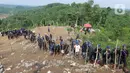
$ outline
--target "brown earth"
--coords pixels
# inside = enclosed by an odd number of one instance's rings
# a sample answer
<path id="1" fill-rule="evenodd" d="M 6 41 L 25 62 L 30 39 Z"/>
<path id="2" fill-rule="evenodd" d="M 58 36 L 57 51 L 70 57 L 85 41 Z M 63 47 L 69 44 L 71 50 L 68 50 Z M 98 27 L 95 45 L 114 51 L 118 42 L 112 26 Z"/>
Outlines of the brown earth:
<path id="1" fill-rule="evenodd" d="M 51 61 L 54 60 L 58 60 L 67 61 L 71 59 L 64 59 L 64 57 L 60 55 L 52 56 L 50 56 L 48 52 L 44 51 L 40 51 L 38 48 L 37 44 L 36 43 L 32 43 L 28 40 L 26 40 L 22 37 L 18 38 L 19 39 L 8 40 L 7 37 L 0 37 L 0 62 L 3 66 L 4 64 L 5 69 L 10 68 L 12 69 L 10 70 L 6 70 L 5 73 L 21 73 L 19 72 L 28 73 L 34 73 L 35 68 L 34 70 L 32 67 L 32 69 L 30 67 L 28 68 L 23 67 L 17 68 L 15 67 L 20 63 L 21 63 L 22 59 L 24 61 L 37 61 L 41 63 L 42 62 L 45 60 Z M 51 33 L 55 36 L 53 37 L 63 36 L 64 39 L 67 39 L 68 35 L 66 29 L 66 27 L 56 27 L 52 26 L 50 27 L 51 31 L 50 33 Z M 55 66 L 50 67 L 45 69 L 40 69 L 42 70 L 38 73 L 47 73 L 48 70 L 50 70 L 54 73 L 63 73 L 64 69 L 64 68 L 75 69 L 75 67 L 70 67 L 70 66 L 66 61 L 64 65 L 64 66 L 55 67 Z M 43 34 L 47 33 L 47 28 L 49 27 L 38 27 L 33 30 L 38 34 L 39 32 L 41 35 L 45 35 Z M 99 70 L 95 73 L 112 73 L 112 71 L 110 70 Z M 81 64 L 85 64 L 84 63 L 82 59 L 79 60 L 75 59 L 75 61 Z M 84 72 L 77 72 L 73 71 L 70 73 L 86 73 Z M 27 72 L 24 72 L 25 69 L 30 71 Z M 120 70 L 119 72 L 115 72 L 118 73 L 122 73 Z M 30 69 L 32 70 L 30 70 L 28 69 Z"/>
<path id="2" fill-rule="evenodd" d="M 3 19 L 8 17 L 10 15 L 6 14 L 0 14 L 0 19 Z"/>

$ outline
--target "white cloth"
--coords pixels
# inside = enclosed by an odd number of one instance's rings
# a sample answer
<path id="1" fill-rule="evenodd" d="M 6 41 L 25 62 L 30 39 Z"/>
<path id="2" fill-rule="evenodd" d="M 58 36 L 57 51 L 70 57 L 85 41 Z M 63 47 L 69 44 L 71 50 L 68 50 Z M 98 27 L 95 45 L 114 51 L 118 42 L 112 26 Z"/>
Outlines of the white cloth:
<path id="1" fill-rule="evenodd" d="M 80 45 L 75 45 L 75 52 L 80 52 Z"/>
<path id="2" fill-rule="evenodd" d="M 61 50 L 61 53 L 64 54 L 64 50 Z"/>

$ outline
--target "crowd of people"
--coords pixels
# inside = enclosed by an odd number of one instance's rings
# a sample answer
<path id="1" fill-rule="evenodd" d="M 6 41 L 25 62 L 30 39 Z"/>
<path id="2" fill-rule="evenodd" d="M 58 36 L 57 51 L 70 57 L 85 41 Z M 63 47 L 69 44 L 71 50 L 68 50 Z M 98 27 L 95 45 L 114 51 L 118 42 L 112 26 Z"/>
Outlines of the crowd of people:
<path id="1" fill-rule="evenodd" d="M 118 64 L 116 64 L 119 68 L 119 66 L 123 65 L 123 67 L 127 67 L 127 63 L 126 61 L 129 54 L 128 52 L 127 45 L 122 45 L 122 47 L 118 47 L 113 49 L 109 46 L 108 46 L 104 49 L 101 48 L 101 44 L 98 44 L 95 48 L 90 41 L 83 42 L 82 46 L 80 42 L 78 39 L 78 37 L 76 37 L 76 39 L 71 38 L 70 40 L 69 38 L 69 42 L 71 43 L 66 43 L 62 37 L 63 36 L 59 36 L 56 40 L 53 40 L 53 35 L 51 34 L 46 34 L 43 36 L 39 35 L 41 34 L 36 35 L 36 33 L 30 30 L 27 30 L 23 28 L 16 30 L 12 30 L 4 32 L 1 32 L 2 36 L 8 36 L 8 38 L 9 40 L 14 38 L 18 38 L 20 36 L 24 36 L 25 39 L 29 39 L 31 42 L 36 43 L 36 41 L 38 45 L 40 50 L 47 51 L 45 52 L 49 51 L 50 55 L 55 55 L 60 54 L 64 55 L 72 53 L 71 54 L 76 58 L 82 58 L 87 62 L 89 62 L 94 63 L 96 60 L 96 63 L 104 65 L 105 64 L 115 64 L 115 62 Z M 48 27 L 48 32 L 50 32 L 50 30 Z"/>

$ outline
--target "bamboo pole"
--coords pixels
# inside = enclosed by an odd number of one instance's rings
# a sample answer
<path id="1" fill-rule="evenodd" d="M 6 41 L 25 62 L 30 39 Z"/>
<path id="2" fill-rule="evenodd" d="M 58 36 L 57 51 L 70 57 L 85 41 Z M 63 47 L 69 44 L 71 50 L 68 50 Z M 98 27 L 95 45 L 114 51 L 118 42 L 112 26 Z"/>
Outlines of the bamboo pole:
<path id="1" fill-rule="evenodd" d="M 115 52 L 115 60 L 114 71 L 116 69 L 117 59 L 117 54 L 116 56 L 117 52 L 118 40 L 117 40 Z"/>
<path id="2" fill-rule="evenodd" d="M 122 48 L 120 51 L 119 62 L 119 64 L 118 69 L 120 65 L 121 60 L 120 62 L 122 54 Z"/>
<path id="3" fill-rule="evenodd" d="M 85 65 L 87 63 L 86 60 L 88 60 L 88 46 L 87 44 L 87 48 L 85 60 Z"/>
<path id="4" fill-rule="evenodd" d="M 95 66 L 97 61 L 98 55 L 98 44 L 97 46 L 96 57 L 94 64 L 94 68 Z"/>
<path id="5" fill-rule="evenodd" d="M 108 63 L 108 51 L 106 49 L 106 66 Z"/>

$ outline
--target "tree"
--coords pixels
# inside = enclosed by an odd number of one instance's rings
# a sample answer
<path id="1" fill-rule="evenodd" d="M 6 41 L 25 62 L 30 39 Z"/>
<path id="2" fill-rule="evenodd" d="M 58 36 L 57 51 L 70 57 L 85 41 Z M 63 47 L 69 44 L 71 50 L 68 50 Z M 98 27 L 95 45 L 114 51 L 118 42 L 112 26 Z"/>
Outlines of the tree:
<path id="1" fill-rule="evenodd" d="M 2 20 L 0 20 L 0 26 L 2 24 Z"/>
<path id="2" fill-rule="evenodd" d="M 98 25 L 100 23 L 101 19 L 101 9 L 99 5 L 97 4 L 95 4 L 92 9 L 92 13 L 91 16 L 92 14 L 92 19 L 91 20 L 92 24 L 94 24 Z"/>
<path id="3" fill-rule="evenodd" d="M 91 8 L 90 4 L 86 3 L 84 3 L 84 7 L 82 11 L 83 11 L 83 15 L 85 15 L 85 20 L 86 22 L 84 23 L 91 21 Z"/>
<path id="4" fill-rule="evenodd" d="M 91 7 L 94 3 L 94 1 L 92 0 L 88 0 L 88 3 Z"/>

